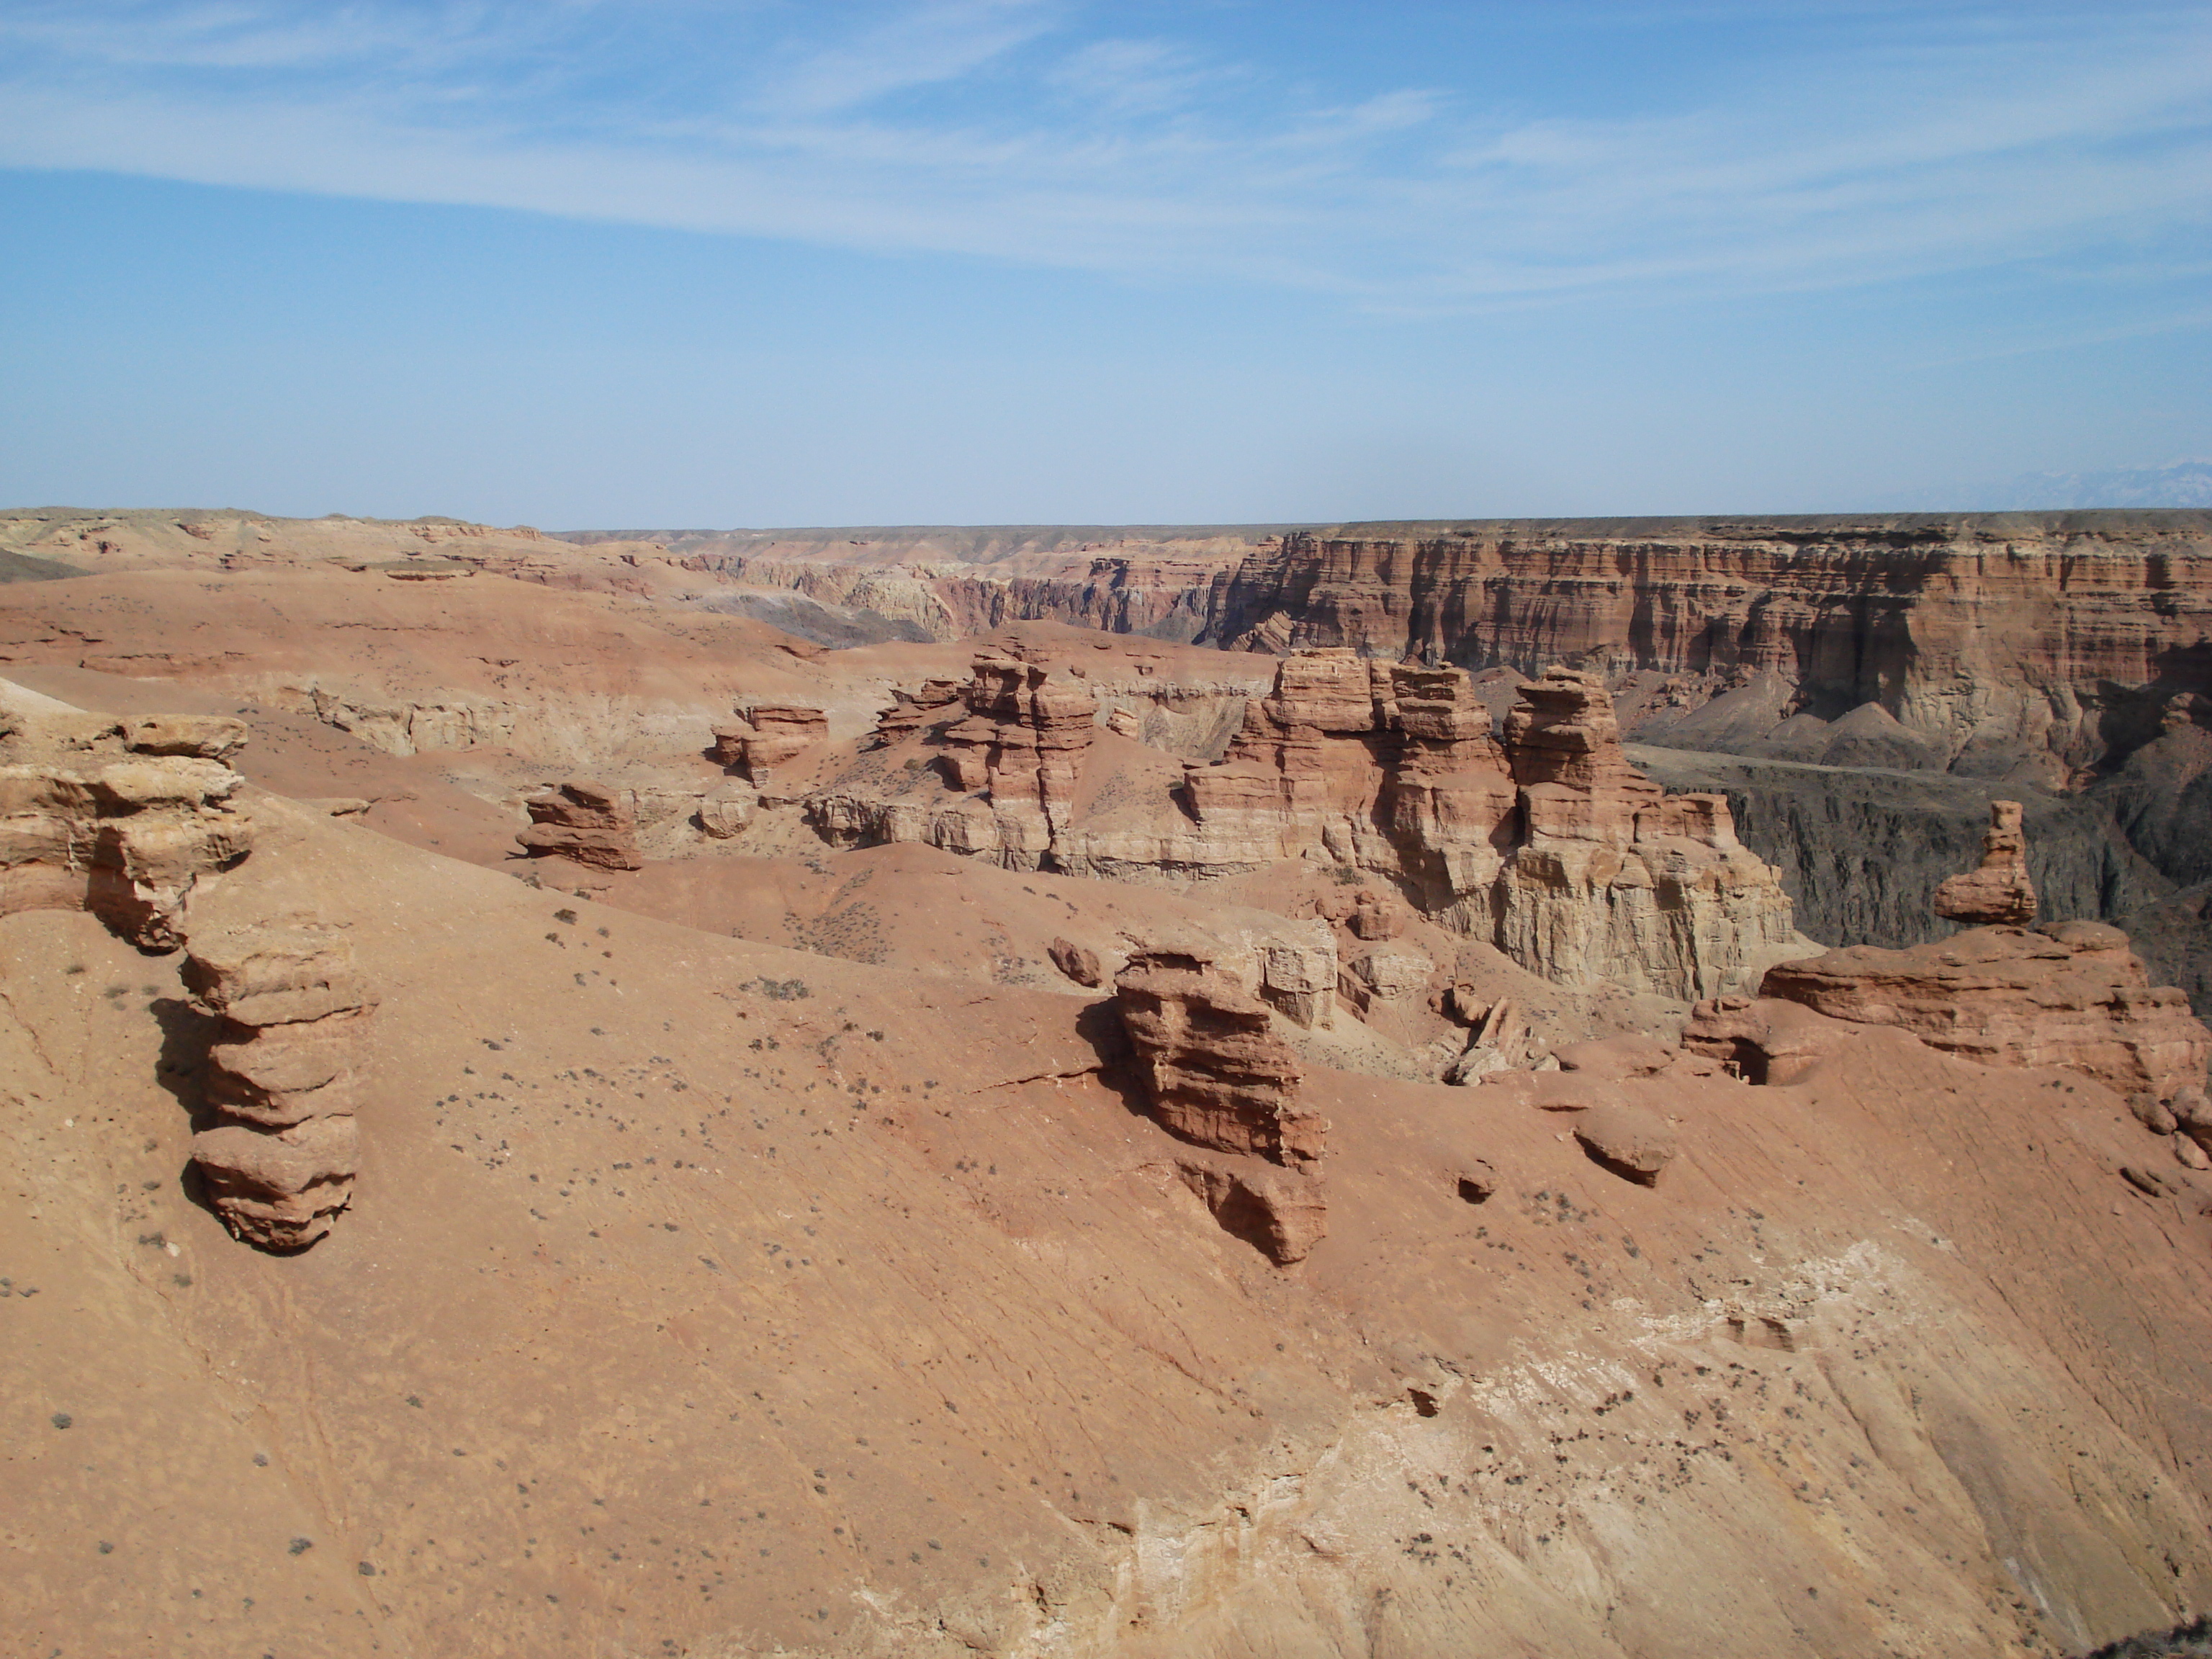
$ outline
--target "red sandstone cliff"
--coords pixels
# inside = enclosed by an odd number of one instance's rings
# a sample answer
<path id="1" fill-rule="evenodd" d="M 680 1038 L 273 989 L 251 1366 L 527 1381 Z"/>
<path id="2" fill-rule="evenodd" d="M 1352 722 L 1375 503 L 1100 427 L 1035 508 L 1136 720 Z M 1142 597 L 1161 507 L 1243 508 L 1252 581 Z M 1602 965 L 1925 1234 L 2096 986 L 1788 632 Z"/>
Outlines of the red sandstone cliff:
<path id="1" fill-rule="evenodd" d="M 1937 764 L 2026 749 L 2078 767 L 2153 735 L 2171 697 L 2212 685 L 2212 659 L 2203 646 L 2212 618 L 2212 515 L 2201 513 L 2100 512 L 1733 520 L 1510 521 L 1455 527 L 1397 526 L 1293 535 L 1244 559 L 1216 599 L 1202 641 L 1265 651 L 1339 644 L 1391 659 L 1426 652 L 1473 665 L 1500 662 L 1529 671 L 1552 661 L 1713 678 L 1696 696 L 1762 673 L 1779 679 L 1790 705 L 1830 720 L 1871 703 L 1929 745 Z"/>

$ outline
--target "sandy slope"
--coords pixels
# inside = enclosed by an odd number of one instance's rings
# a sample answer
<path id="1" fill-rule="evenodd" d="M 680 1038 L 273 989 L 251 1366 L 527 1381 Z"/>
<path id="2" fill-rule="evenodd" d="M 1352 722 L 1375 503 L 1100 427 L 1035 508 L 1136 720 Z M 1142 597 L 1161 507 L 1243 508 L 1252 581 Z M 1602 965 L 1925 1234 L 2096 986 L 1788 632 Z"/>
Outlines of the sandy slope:
<path id="1" fill-rule="evenodd" d="M 0 921 L 0 1138 L 4 1138 L 0 1621 L 40 1652 L 599 1653 L 931 1652 L 1729 1654 L 2038 1652 L 2147 1626 L 2205 1597 L 2206 1245 L 2202 1203 L 2141 1199 L 2113 1171 L 2140 1132 L 2087 1086 L 1952 1066 L 1877 1034 L 1850 1064 L 1797 1088 L 1674 1085 L 1687 1150 L 1652 1191 L 1589 1164 L 1547 1115 L 1462 1091 L 1322 1073 L 1313 1091 L 1331 1119 L 1331 1236 L 1288 1273 L 1223 1233 L 1166 1171 L 1176 1147 L 1101 1076 L 1099 1021 L 1080 998 L 956 983 L 736 942 L 533 890 L 506 877 L 266 800 L 263 847 L 206 902 L 205 920 L 302 908 L 347 922 L 383 996 L 357 1204 L 326 1243 L 288 1261 L 234 1245 L 179 1182 L 192 1043 L 170 960 L 137 957 L 75 915 Z M 1470 1155 L 1495 1164 L 1503 1189 L 1479 1207 L 1460 1199 L 1453 1172 Z"/>

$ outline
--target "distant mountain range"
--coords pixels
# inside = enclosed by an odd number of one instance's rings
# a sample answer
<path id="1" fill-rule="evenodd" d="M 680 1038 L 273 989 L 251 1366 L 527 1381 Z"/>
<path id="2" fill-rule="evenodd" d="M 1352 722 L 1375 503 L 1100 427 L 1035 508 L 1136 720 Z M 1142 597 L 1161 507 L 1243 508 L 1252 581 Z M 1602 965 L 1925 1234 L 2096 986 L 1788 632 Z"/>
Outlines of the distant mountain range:
<path id="1" fill-rule="evenodd" d="M 1942 507 L 1981 510 L 2060 510 L 2089 508 L 2212 508 L 2212 460 L 2186 460 L 2160 467 L 2113 469 L 2085 472 L 2023 474 L 2003 484 L 1970 491 L 1974 499 L 1948 501 Z"/>

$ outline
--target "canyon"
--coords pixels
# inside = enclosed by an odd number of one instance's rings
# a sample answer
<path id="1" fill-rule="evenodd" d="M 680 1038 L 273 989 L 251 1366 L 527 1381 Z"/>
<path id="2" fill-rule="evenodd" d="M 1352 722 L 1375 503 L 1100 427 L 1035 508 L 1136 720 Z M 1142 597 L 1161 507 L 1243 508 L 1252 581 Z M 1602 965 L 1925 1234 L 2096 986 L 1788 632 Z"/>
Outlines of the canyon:
<path id="1" fill-rule="evenodd" d="M 48 1649 L 364 1654 L 1243 1656 L 2072 1656 L 2212 1605 L 2212 1117 L 2203 981 L 2204 514 L 2158 514 L 1493 525 L 578 532 L 228 513 L 0 513 L 0 1352 L 11 1455 L 0 1474 L 0 1623 Z"/>

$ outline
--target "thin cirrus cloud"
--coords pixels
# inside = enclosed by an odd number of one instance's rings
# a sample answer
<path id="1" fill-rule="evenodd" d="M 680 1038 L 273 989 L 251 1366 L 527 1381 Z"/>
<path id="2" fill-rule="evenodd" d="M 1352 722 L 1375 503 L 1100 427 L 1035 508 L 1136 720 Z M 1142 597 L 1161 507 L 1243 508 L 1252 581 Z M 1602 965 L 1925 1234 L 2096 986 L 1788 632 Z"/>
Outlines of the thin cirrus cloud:
<path id="1" fill-rule="evenodd" d="M 2023 9 L 2021 26 L 1918 27 L 1879 6 L 1861 37 L 1706 77 L 1701 101 L 1601 118 L 1530 92 L 1508 107 L 1472 94 L 1447 56 L 1385 82 L 1329 90 L 1328 66 L 1285 61 L 1213 36 L 1115 33 L 1109 10 L 1067 0 L 963 0 L 824 7 L 647 3 L 310 5 L 237 0 L 224 4 L 0 4 L 0 166 L 106 170 L 223 185 L 478 205 L 896 252 L 945 252 L 1118 273 L 1255 279 L 1334 293 L 1373 307 L 1444 311 L 1616 291 L 1719 293 L 1854 284 L 2023 261 L 2106 281 L 2197 262 L 2212 190 L 2212 22 L 2199 8 L 2076 13 Z"/>

